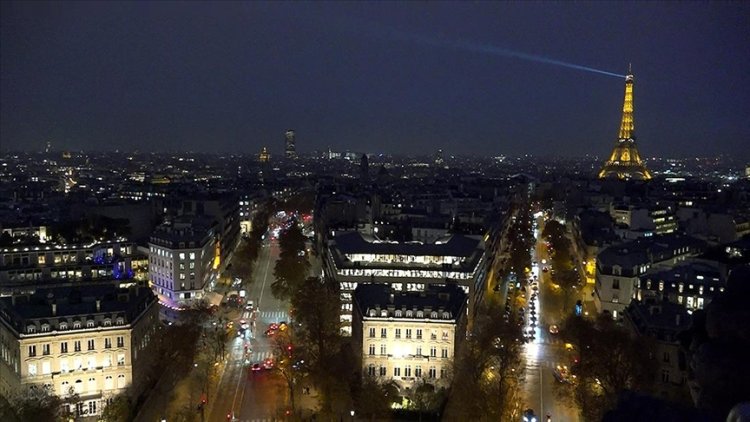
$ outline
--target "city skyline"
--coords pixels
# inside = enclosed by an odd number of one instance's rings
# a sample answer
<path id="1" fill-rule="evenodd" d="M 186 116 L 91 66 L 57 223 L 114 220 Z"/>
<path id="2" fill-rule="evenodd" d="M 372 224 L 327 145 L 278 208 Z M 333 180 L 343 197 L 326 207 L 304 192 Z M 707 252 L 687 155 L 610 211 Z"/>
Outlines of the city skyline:
<path id="1" fill-rule="evenodd" d="M 255 154 L 266 145 L 273 156 L 283 156 L 285 130 L 296 128 L 299 154 L 332 149 L 403 155 L 443 150 L 452 155 L 607 156 L 617 136 L 623 79 L 595 72 L 624 74 L 630 61 L 638 84 L 635 132 L 643 158 L 742 154 L 750 129 L 746 117 L 750 95 L 745 79 L 750 59 L 741 53 L 750 34 L 750 8 L 743 4 L 583 4 L 385 5 L 377 4 L 203 4 L 173 5 L 18 3 L 2 4 L 2 88 L 0 96 L 0 148 L 4 150 L 43 150 L 48 141 L 57 149 L 221 152 Z"/>

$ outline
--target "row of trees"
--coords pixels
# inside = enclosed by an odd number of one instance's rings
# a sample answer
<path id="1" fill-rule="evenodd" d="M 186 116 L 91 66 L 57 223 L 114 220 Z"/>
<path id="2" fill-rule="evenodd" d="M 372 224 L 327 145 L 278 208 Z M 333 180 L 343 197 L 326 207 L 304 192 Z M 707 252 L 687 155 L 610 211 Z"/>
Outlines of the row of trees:
<path id="1" fill-rule="evenodd" d="M 658 363 L 654 354 L 655 346 L 651 338 L 642 336 L 636 337 L 631 336 L 626 328 L 619 325 L 608 315 L 600 315 L 596 320 L 572 315 L 563 322 L 560 334 L 565 341 L 573 345 L 577 361 L 570 370 L 577 376 L 573 384 L 558 384 L 560 394 L 567 399 L 575 400 L 581 410 L 584 420 L 601 420 L 606 410 L 614 408 L 621 393 L 627 390 L 648 391 L 653 384 L 654 376 Z"/>
<path id="2" fill-rule="evenodd" d="M 268 229 L 268 223 L 274 204 L 271 199 L 256 211 L 251 222 L 251 229 L 249 235 L 242 239 L 235 252 L 229 270 L 230 276 L 240 278 L 244 280 L 251 280 L 253 267 L 259 255 L 262 246 L 263 238 Z"/>
<path id="3" fill-rule="evenodd" d="M 524 274 L 527 268 L 530 268 L 531 264 L 529 250 L 534 244 L 535 240 L 533 236 L 529 204 L 524 204 L 519 207 L 514 221 L 509 231 L 507 240 L 510 245 L 510 259 L 509 264 L 510 270 L 520 277 Z"/>
<path id="4" fill-rule="evenodd" d="M 565 311 L 574 289 L 578 287 L 580 283 L 580 277 L 574 266 L 573 258 L 571 254 L 572 245 L 569 239 L 566 235 L 566 229 L 564 225 L 555 220 L 551 220 L 545 224 L 542 234 L 543 238 L 550 244 L 552 250 L 551 257 L 551 265 L 555 272 L 553 280 L 556 284 L 560 285 L 563 295 L 563 311 Z"/>
<path id="5" fill-rule="evenodd" d="M 287 229 L 281 232 L 279 237 L 280 255 L 274 267 L 274 274 L 275 280 L 271 286 L 273 295 L 280 300 L 290 300 L 298 292 L 302 290 L 303 284 L 308 275 L 310 266 L 305 250 L 306 237 L 304 235 L 300 226 L 296 220 L 292 219 Z"/>
<path id="6" fill-rule="evenodd" d="M 497 300 L 488 299 L 478 310 L 470 335 L 463 343 L 454 361 L 454 376 L 449 399 L 449 417 L 458 420 L 474 420 L 478 421 L 513 420 L 513 412 L 517 393 L 520 389 L 520 377 L 523 372 L 523 356 L 522 327 L 514 312 L 506 319 L 499 317 L 504 313 L 501 305 Z"/>
<path id="7" fill-rule="evenodd" d="M 351 338 L 342 336 L 340 328 L 340 294 L 338 285 L 315 277 L 308 277 L 309 263 L 305 255 L 305 239 L 298 224 L 294 221 L 279 237 L 281 253 L 274 270 L 276 280 L 272 286 L 272 292 L 275 297 L 291 301 L 293 320 L 290 328 L 274 338 L 275 355 L 282 357 L 278 362 L 277 370 L 286 382 L 293 407 L 297 388 L 302 384 L 316 386 L 319 402 L 319 417 L 323 420 L 335 420 L 355 409 L 359 417 L 380 420 L 389 417 L 392 403 L 401 401 L 395 383 L 383 382 L 374 377 L 362 377 L 360 356 L 352 349 Z M 421 403 L 429 405 L 428 388 L 422 388 Z"/>

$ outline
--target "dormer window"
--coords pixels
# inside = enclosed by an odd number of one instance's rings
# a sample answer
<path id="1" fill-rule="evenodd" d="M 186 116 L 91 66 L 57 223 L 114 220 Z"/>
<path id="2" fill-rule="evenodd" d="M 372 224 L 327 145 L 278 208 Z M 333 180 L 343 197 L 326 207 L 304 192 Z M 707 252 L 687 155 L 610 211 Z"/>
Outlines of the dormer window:
<path id="1" fill-rule="evenodd" d="M 107 318 L 103 320 L 103 325 L 106 326 L 111 326 L 112 322 L 110 318 Z"/>
<path id="2" fill-rule="evenodd" d="M 86 324 L 87 328 L 94 328 L 95 326 L 95 321 L 93 320 L 88 320 Z"/>
<path id="3" fill-rule="evenodd" d="M 67 330 L 68 328 L 68 323 L 64 321 L 61 321 L 59 324 L 58 329 L 61 330 Z"/>
<path id="4" fill-rule="evenodd" d="M 124 318 L 122 317 L 117 317 L 116 320 L 116 325 L 123 325 L 124 323 Z"/>
<path id="5" fill-rule="evenodd" d="M 387 310 L 381 310 L 381 317 L 387 317 Z"/>
<path id="6" fill-rule="evenodd" d="M 81 322 L 79 321 L 74 321 L 73 324 L 73 329 L 80 329 L 81 327 Z"/>
<path id="7" fill-rule="evenodd" d="M 400 317 L 398 318 L 402 317 L 402 311 L 400 310 L 396 310 L 395 313 L 395 317 Z"/>
<path id="8" fill-rule="evenodd" d="M 438 317 L 438 313 L 436 311 L 432 311 L 434 312 L 431 312 L 430 317 L 431 318 L 433 319 L 437 319 Z"/>
<path id="9" fill-rule="evenodd" d="M 417 318 L 424 318 L 424 312 L 420 310 L 421 311 L 417 311 Z"/>
<path id="10" fill-rule="evenodd" d="M 41 325 L 41 332 L 49 332 L 50 330 L 50 325 L 46 323 Z"/>
<path id="11" fill-rule="evenodd" d="M 413 316 L 413 311 L 409 310 L 407 310 L 406 313 L 406 317 L 408 318 L 412 318 Z"/>
<path id="12" fill-rule="evenodd" d="M 36 326 L 34 325 L 28 325 L 27 328 L 26 332 L 29 333 L 35 333 L 36 331 Z"/>
<path id="13" fill-rule="evenodd" d="M 445 319 L 450 319 L 450 313 L 448 312 L 443 312 L 442 316 L 444 320 Z"/>
<path id="14" fill-rule="evenodd" d="M 377 315 L 377 311 L 374 309 L 370 309 L 369 314 L 370 317 L 376 317 Z"/>

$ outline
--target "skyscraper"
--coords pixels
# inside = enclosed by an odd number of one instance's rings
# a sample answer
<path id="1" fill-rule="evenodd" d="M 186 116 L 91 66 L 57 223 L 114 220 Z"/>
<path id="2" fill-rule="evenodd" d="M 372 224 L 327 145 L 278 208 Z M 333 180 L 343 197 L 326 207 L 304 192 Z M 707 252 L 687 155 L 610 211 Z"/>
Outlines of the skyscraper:
<path id="1" fill-rule="evenodd" d="M 288 159 L 296 159 L 297 157 L 295 142 L 295 134 L 294 130 L 287 130 L 285 134 L 285 157 Z"/>
<path id="2" fill-rule="evenodd" d="M 270 155 L 266 147 L 264 146 L 258 156 L 258 158 L 261 163 L 265 163 L 269 162 L 270 158 Z"/>
<path id="3" fill-rule="evenodd" d="M 599 178 L 603 178 L 616 177 L 620 179 L 625 179 L 648 180 L 652 178 L 650 173 L 641 159 L 638 151 L 636 145 L 634 133 L 634 120 L 633 113 L 634 109 L 633 100 L 633 92 L 634 78 L 631 68 L 626 76 L 623 112 L 618 140 L 611 154 L 609 159 L 604 165 L 599 173 Z"/>
<path id="4" fill-rule="evenodd" d="M 369 183 L 369 167 L 368 158 L 366 154 L 363 154 L 361 158 L 360 165 L 360 179 L 361 183 L 365 184 Z"/>

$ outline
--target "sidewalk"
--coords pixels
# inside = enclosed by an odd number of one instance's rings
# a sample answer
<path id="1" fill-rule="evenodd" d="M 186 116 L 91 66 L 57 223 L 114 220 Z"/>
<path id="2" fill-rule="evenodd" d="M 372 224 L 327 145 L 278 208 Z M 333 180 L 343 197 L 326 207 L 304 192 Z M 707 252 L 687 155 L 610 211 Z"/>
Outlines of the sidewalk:
<path id="1" fill-rule="evenodd" d="M 319 392 L 312 386 L 307 386 L 303 385 L 300 389 L 296 396 L 296 401 L 297 413 L 302 420 L 310 420 L 319 412 Z M 305 388 L 309 388 L 309 393 L 305 393 Z"/>
<path id="2" fill-rule="evenodd" d="M 202 376 L 196 372 L 198 363 L 212 361 L 213 353 L 208 346 L 204 345 L 203 337 L 199 335 L 193 346 L 196 350 L 196 354 L 189 366 L 183 368 L 178 367 L 176 359 L 171 360 L 161 377 L 152 390 L 147 393 L 147 399 L 142 405 L 135 420 L 150 422 L 174 419 L 177 415 L 193 413 L 198 416 L 200 412 L 198 407 L 204 387 L 200 386 Z M 221 361 L 210 370 L 210 380 L 208 384 L 208 406 L 203 410 L 206 415 L 210 414 L 211 407 L 218 392 L 218 381 L 223 375 L 225 367 L 225 361 Z M 212 321 L 218 318 L 218 315 L 208 319 L 202 323 L 204 330 L 212 325 Z M 200 369 L 205 370 L 205 366 Z"/>

